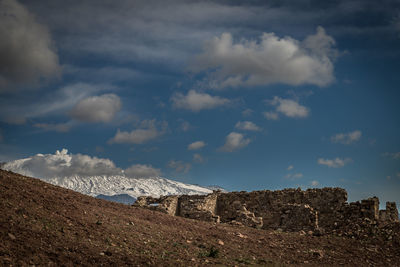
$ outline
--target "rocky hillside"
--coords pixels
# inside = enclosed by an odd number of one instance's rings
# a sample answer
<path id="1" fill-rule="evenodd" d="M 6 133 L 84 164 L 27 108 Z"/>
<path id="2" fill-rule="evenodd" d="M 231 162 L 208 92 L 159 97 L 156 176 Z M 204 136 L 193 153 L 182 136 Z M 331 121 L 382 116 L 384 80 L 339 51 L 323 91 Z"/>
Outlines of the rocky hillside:
<path id="1" fill-rule="evenodd" d="M 125 265 L 138 266 L 195 266 L 212 265 L 235 266 L 249 265 L 274 266 L 288 265 L 303 266 L 337 266 L 341 265 L 354 266 L 400 266 L 400 244 L 396 241 L 384 241 L 378 238 L 360 239 L 334 235 L 316 236 L 301 231 L 289 233 L 269 230 L 261 230 L 224 224 L 217 224 L 170 216 L 158 212 L 97 199 L 35 179 L 26 177 L 10 172 L 0 170 L 0 257 L 0 266 L 19 265 L 46 265 L 50 266 L 71 265 L 121 266 Z"/>

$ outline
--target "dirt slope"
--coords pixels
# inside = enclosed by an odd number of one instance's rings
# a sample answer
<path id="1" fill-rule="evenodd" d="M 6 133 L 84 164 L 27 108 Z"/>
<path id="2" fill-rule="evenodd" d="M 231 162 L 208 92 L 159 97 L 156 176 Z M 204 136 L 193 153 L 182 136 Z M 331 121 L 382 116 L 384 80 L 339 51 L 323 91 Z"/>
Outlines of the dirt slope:
<path id="1" fill-rule="evenodd" d="M 385 242 L 374 239 L 360 240 L 335 236 L 326 236 L 318 237 L 302 233 L 286 233 L 274 231 L 267 231 L 227 225 L 218 225 L 171 216 L 151 211 L 97 199 L 45 183 L 39 180 L 0 170 L 0 266 L 23 265 L 70 266 L 74 265 L 119 266 L 123 265 L 144 266 L 200 266 L 204 265 L 239 266 L 243 265 L 270 266 L 293 265 L 319 266 L 323 265 L 336 266 L 342 265 L 353 266 L 400 266 L 400 248 L 397 242 Z"/>

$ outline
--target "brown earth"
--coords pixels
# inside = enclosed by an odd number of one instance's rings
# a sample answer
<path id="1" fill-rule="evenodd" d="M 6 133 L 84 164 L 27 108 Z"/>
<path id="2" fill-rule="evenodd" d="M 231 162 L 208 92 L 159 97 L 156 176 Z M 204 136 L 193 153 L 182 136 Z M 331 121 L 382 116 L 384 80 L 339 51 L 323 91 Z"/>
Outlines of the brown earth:
<path id="1" fill-rule="evenodd" d="M 238 266 L 248 265 L 255 266 L 283 266 L 287 265 L 304 266 L 400 266 L 400 244 L 395 241 L 384 241 L 378 238 L 359 239 L 334 235 L 316 236 L 302 232 L 285 232 L 261 230 L 223 224 L 217 224 L 170 216 L 162 213 L 97 199 L 69 190 L 48 184 L 39 180 L 0 170 L 0 266 L 46 265 L 51 266 L 96 265 L 133 266 L 201 266 L 205 265 Z"/>

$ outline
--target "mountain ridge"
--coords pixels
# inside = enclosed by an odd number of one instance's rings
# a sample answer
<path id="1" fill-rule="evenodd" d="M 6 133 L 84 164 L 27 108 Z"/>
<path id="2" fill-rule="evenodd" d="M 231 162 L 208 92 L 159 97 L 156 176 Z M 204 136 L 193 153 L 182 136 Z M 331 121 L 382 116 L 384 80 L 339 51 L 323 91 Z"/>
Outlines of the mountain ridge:
<path id="1" fill-rule="evenodd" d="M 15 172 L 24 175 L 35 177 L 49 183 L 73 190 L 91 196 L 101 196 L 114 197 L 117 199 L 119 195 L 128 195 L 135 199 L 140 196 L 149 196 L 158 197 L 162 195 L 180 195 L 209 194 L 215 189 L 223 190 L 222 188 L 214 186 L 207 187 L 207 186 L 194 185 L 176 181 L 159 176 L 134 177 L 120 168 L 118 168 L 109 160 L 78 154 L 69 154 L 67 149 L 63 149 L 53 154 L 37 154 L 31 157 L 16 160 L 8 162 L 2 165 L 1 169 Z"/>

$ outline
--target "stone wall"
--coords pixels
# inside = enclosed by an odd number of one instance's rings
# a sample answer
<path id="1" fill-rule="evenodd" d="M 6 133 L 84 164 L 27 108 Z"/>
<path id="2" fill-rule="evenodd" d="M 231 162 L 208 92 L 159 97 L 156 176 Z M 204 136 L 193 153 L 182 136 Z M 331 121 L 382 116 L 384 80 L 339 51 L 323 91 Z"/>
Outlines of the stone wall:
<path id="1" fill-rule="evenodd" d="M 398 222 L 398 213 L 395 203 L 389 201 L 386 205 L 386 210 L 379 211 L 379 199 L 375 197 L 352 203 L 347 203 L 347 192 L 340 188 L 324 188 L 322 189 L 309 189 L 304 191 L 300 189 L 288 189 L 273 191 L 268 190 L 248 192 L 233 192 L 227 193 L 215 192 L 209 195 L 179 196 L 166 196 L 158 198 L 146 197 L 140 197 L 134 205 L 148 208 L 177 216 L 206 221 L 239 224 L 251 227 L 267 229 L 281 229 L 287 231 L 334 231 L 344 228 L 353 223 L 368 221 L 372 223 L 385 222 Z"/>
<path id="2" fill-rule="evenodd" d="M 399 216 L 397 208 L 395 202 L 386 202 L 386 209 L 384 210 L 380 210 L 379 213 L 379 217 L 381 221 L 388 222 L 399 221 Z"/>

